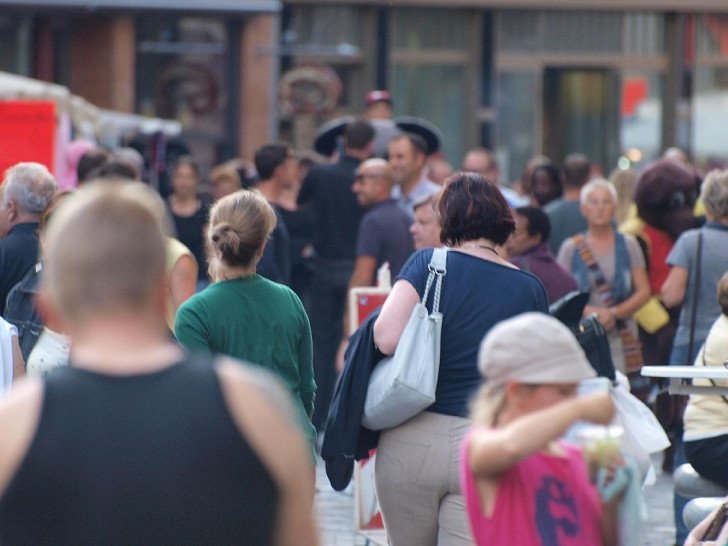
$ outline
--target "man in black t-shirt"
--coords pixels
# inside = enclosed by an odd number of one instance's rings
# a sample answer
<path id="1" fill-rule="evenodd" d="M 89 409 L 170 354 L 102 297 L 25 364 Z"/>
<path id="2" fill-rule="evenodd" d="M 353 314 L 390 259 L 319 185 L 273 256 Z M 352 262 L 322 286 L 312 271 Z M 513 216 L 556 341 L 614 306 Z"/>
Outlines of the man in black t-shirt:
<path id="1" fill-rule="evenodd" d="M 296 183 L 298 162 L 292 149 L 284 144 L 273 143 L 264 146 L 257 151 L 254 158 L 256 169 L 260 178 L 257 187 L 270 203 L 276 214 L 277 223 L 267 243 L 262 257 L 257 267 L 257 271 L 260 275 L 280 284 L 290 285 L 291 258 L 290 253 L 290 236 L 280 211 L 280 201 L 282 192 Z"/>
<path id="2" fill-rule="evenodd" d="M 347 126 L 344 136 L 344 155 L 334 164 L 313 166 L 304 180 L 298 198 L 298 204 L 311 209 L 315 224 L 313 245 L 316 253 L 310 291 L 312 305 L 309 311 L 312 330 L 314 357 L 314 371 L 317 388 L 317 397 L 312 421 L 319 431 L 324 429 L 336 378 L 335 363 L 336 353 L 341 337 L 341 316 L 344 309 L 348 283 L 354 267 L 356 242 L 359 224 L 364 212 L 351 189 L 356 170 L 360 163 L 371 156 L 374 138 L 374 130 L 369 122 L 356 120 Z"/>

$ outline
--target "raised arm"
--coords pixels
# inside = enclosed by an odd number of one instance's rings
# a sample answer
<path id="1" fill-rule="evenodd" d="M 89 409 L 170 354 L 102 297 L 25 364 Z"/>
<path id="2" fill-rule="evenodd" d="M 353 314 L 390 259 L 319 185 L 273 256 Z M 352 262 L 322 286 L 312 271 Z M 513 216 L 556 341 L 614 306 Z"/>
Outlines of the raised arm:
<path id="1" fill-rule="evenodd" d="M 492 479 L 530 455 L 544 448 L 548 443 L 561 437 L 572 424 L 580 420 L 603 424 L 610 423 L 614 413 L 614 407 L 608 393 L 601 392 L 565 400 L 547 408 L 523 416 L 500 428 L 483 430 L 473 436 L 469 446 L 470 466 L 474 475 L 479 478 Z M 504 388 L 528 388 L 523 385 L 509 384 Z"/>

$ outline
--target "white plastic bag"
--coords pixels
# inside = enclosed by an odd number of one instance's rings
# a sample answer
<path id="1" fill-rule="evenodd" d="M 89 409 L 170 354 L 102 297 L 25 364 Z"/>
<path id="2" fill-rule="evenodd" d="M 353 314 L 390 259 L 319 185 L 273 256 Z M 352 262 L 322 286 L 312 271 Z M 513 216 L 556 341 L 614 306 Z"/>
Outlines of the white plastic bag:
<path id="1" fill-rule="evenodd" d="M 629 392 L 627 377 L 617 370 L 617 383 L 609 387 L 611 397 L 615 407 L 615 417 L 612 424 L 623 426 L 622 453 L 630 457 L 637 465 L 644 480 L 644 485 L 652 485 L 655 480 L 655 474 L 650 454 L 661 452 L 669 446 L 670 442 L 658 420 L 647 406 Z M 579 395 L 587 394 L 604 389 L 605 378 L 599 377 L 582 381 L 579 386 Z M 576 432 L 583 424 L 577 423 L 565 434 L 568 440 L 576 442 Z"/>
<path id="2" fill-rule="evenodd" d="M 616 420 L 623 426 L 627 443 L 638 447 L 649 454 L 660 452 L 667 448 L 670 444 L 669 438 L 652 411 L 642 402 L 630 393 L 621 383 L 611 388 L 611 396 L 616 408 Z"/>

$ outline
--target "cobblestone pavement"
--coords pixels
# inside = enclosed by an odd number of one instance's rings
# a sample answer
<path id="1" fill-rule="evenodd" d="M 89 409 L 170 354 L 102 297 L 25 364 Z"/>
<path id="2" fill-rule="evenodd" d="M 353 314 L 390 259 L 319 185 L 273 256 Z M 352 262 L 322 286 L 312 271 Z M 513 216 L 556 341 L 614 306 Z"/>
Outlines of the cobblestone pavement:
<path id="1" fill-rule="evenodd" d="M 365 538 L 357 535 L 355 531 L 354 514 L 354 496 L 353 485 L 342 492 L 337 492 L 332 489 L 326 477 L 324 463 L 319 459 L 317 474 L 316 510 L 318 515 L 322 546 L 362 546 L 367 544 Z M 642 546 L 672 546 L 674 542 L 674 528 L 672 510 L 673 488 L 671 475 L 664 474 L 659 476 L 656 484 L 645 488 L 645 497 L 648 510 L 648 520 L 644 526 Z"/>

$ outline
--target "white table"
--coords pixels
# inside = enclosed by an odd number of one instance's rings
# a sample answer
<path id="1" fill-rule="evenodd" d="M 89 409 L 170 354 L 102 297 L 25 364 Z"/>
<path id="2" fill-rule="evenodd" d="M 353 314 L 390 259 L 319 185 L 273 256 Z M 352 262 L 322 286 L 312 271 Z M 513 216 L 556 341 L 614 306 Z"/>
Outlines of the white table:
<path id="1" fill-rule="evenodd" d="M 653 377 L 670 378 L 670 384 L 668 390 L 670 394 L 701 394 L 728 395 L 728 386 L 723 387 L 719 386 L 707 386 L 693 385 L 692 380 L 697 379 L 728 380 L 728 369 L 714 366 L 644 366 L 641 370 L 641 375 L 649 377 Z"/>

